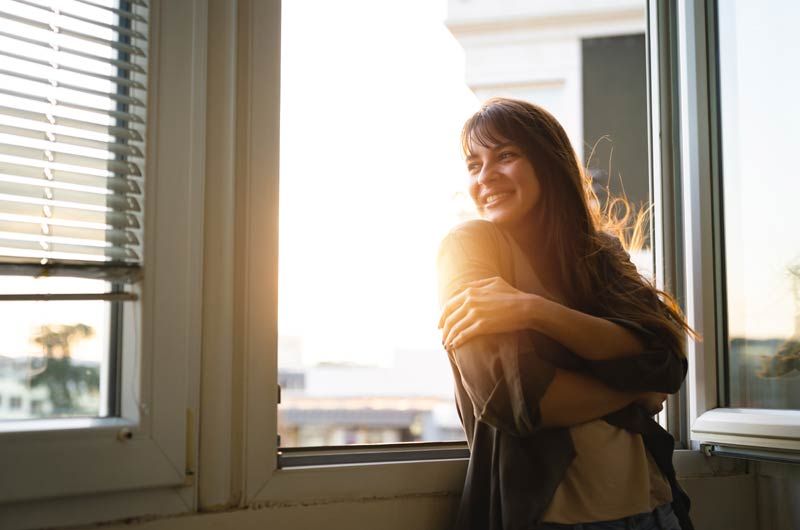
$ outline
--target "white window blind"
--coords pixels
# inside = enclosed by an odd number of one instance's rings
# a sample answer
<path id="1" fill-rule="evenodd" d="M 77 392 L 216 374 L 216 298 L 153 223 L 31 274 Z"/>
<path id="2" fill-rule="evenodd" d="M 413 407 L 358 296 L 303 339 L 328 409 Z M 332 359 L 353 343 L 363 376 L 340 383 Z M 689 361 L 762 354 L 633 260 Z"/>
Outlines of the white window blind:
<path id="1" fill-rule="evenodd" d="M 147 7 L 144 1 L 96 0 L 0 0 L 0 269 L 4 274 L 67 275 L 122 281 L 139 278 L 142 259 L 142 232 L 146 88 Z"/>

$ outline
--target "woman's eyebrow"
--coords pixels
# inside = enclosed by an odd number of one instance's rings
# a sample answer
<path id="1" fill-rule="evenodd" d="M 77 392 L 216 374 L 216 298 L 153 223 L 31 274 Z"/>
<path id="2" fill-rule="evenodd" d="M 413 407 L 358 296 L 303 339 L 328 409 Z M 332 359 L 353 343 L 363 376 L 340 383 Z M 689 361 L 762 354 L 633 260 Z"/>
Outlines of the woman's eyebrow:
<path id="1" fill-rule="evenodd" d="M 493 146 L 489 149 L 496 151 L 507 147 L 511 147 L 515 146 L 515 144 L 511 142 L 505 142 Z"/>
<path id="2" fill-rule="evenodd" d="M 512 142 L 506 142 L 498 144 L 487 147 L 492 151 L 497 151 L 507 147 L 515 147 L 516 145 Z M 479 158 L 478 155 L 473 154 L 469 154 L 465 159 L 467 161 Z"/>

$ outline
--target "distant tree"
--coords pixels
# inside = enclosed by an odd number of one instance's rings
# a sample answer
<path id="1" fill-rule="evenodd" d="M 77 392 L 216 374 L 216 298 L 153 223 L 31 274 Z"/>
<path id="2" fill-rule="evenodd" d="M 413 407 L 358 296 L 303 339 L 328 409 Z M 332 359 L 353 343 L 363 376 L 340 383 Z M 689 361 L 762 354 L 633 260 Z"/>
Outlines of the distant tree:
<path id="1" fill-rule="evenodd" d="M 31 377 L 31 387 L 44 386 L 48 388 L 54 415 L 75 413 L 75 396 L 83 389 L 93 392 L 99 391 L 99 370 L 95 367 L 80 366 L 73 364 L 71 357 L 71 346 L 81 340 L 93 337 L 95 332 L 91 326 L 80 323 L 72 325 L 46 325 L 39 328 L 38 333 L 32 337 L 32 341 L 42 346 L 45 353 L 45 366 Z"/>
<path id="2" fill-rule="evenodd" d="M 761 356 L 761 369 L 755 373 L 760 377 L 769 378 L 782 377 L 788 374 L 796 374 L 800 369 L 800 263 L 788 267 L 788 273 L 793 281 L 793 291 L 795 310 L 794 334 L 779 345 L 774 355 Z"/>
<path id="3" fill-rule="evenodd" d="M 45 349 L 46 357 L 49 359 L 56 358 L 56 352 L 58 351 L 59 357 L 66 358 L 71 358 L 71 346 L 77 339 L 90 338 L 95 335 L 92 327 L 81 323 L 73 325 L 63 325 L 53 326 L 49 325 L 41 326 L 38 334 L 33 337 L 34 342 L 41 345 Z"/>

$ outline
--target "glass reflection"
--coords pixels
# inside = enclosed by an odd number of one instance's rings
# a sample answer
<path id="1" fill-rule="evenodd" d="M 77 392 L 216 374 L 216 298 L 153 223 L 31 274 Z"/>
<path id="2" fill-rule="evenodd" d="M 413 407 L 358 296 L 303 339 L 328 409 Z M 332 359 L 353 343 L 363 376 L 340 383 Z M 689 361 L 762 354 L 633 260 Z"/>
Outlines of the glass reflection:
<path id="1" fill-rule="evenodd" d="M 763 4 L 739 0 L 718 3 L 721 132 L 728 326 L 728 385 L 730 406 L 784 409 L 800 409 L 800 246 L 800 232 L 796 216 L 797 203 L 800 198 L 800 181 L 794 157 L 800 138 L 796 125 L 800 119 L 800 106 L 796 97 L 800 89 L 800 71 L 785 61 L 800 54 L 800 44 L 794 36 L 794 23 L 800 16 L 800 4 L 774 1 Z"/>

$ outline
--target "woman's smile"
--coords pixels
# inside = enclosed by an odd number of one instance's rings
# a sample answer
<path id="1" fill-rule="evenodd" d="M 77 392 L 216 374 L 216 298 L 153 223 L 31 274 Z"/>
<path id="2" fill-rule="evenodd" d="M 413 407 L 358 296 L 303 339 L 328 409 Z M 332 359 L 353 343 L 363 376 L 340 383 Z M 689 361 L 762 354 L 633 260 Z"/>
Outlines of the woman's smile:
<path id="1" fill-rule="evenodd" d="M 484 204 L 487 207 L 491 207 L 495 206 L 502 201 L 507 198 L 510 194 L 509 192 L 505 192 L 507 193 L 493 194 L 487 197 Z"/>

